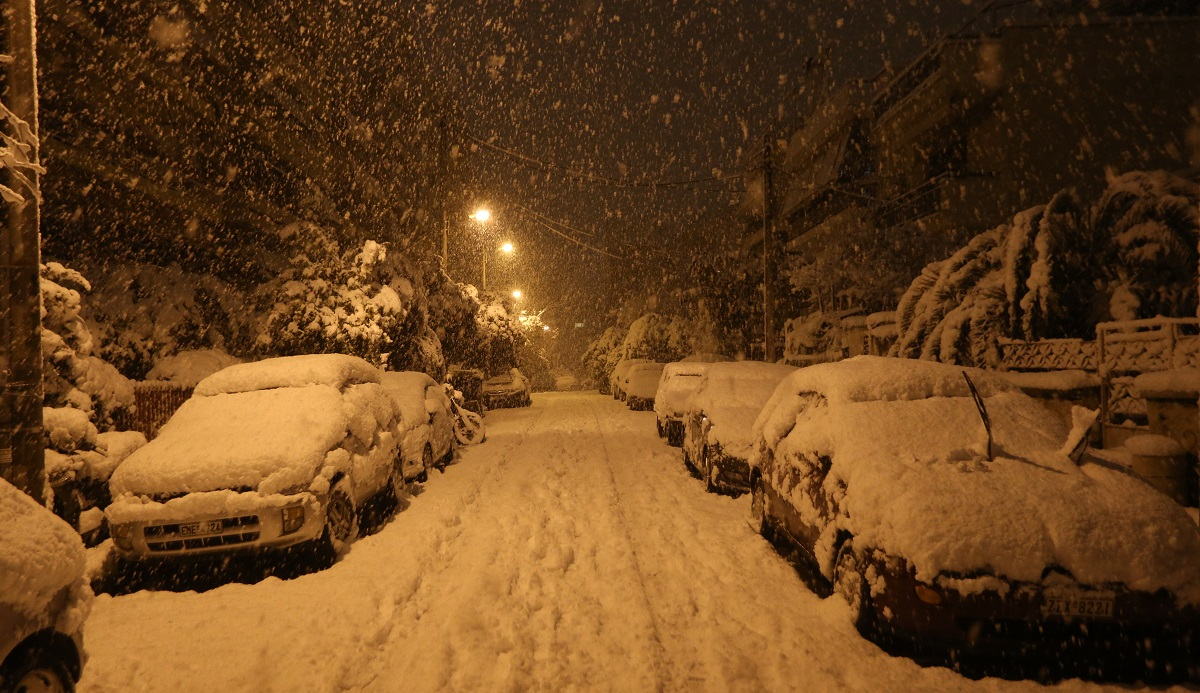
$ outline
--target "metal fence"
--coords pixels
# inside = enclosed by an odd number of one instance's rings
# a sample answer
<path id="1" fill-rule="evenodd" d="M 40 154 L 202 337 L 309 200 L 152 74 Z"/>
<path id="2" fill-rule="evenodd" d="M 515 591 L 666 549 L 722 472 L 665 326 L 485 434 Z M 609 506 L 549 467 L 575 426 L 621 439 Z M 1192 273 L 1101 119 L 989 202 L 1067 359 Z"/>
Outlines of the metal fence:
<path id="1" fill-rule="evenodd" d="M 150 381 L 134 383 L 135 405 L 133 411 L 122 410 L 114 413 L 114 422 L 119 430 L 130 430 L 142 432 L 149 439 L 155 438 L 159 429 L 192 394 L 193 388 L 168 382 Z"/>

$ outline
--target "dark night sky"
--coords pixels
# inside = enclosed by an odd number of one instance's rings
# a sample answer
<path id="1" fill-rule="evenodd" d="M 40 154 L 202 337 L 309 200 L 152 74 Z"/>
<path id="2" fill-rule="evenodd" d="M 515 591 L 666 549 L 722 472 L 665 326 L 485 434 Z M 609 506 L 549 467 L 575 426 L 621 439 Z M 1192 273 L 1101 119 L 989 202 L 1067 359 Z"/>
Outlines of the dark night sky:
<path id="1" fill-rule="evenodd" d="M 453 187 L 468 200 L 490 202 L 496 214 L 497 236 L 513 237 L 520 251 L 512 267 L 493 264 L 488 283 L 498 290 L 505 281 L 526 289 L 531 307 L 580 305 L 579 291 L 611 296 L 614 287 L 651 288 L 660 280 L 661 255 L 637 250 L 734 241 L 740 236 L 731 192 L 741 183 L 704 185 L 699 189 L 627 189 L 582 183 L 471 145 L 462 136 L 475 136 L 546 162 L 610 178 L 684 179 L 736 172 L 745 153 L 753 148 L 779 103 L 795 103 L 794 94 L 805 86 L 804 60 L 824 54 L 837 80 L 875 74 L 888 60 L 903 63 L 940 34 L 957 27 L 977 9 L 959 0 L 939 3 L 920 0 L 749 2 L 735 0 L 530 3 L 526 0 L 480 0 L 476 2 L 432 2 L 414 7 L 398 22 L 417 29 L 413 37 L 430 81 L 443 96 L 461 147 Z M 479 249 L 469 247 L 478 231 L 466 217 L 473 202 L 459 201 L 452 239 L 451 271 L 459 280 L 478 281 Z M 646 262 L 617 262 L 562 240 L 537 227 L 512 207 L 513 202 L 597 235 L 580 239 L 620 255 L 634 254 Z"/>

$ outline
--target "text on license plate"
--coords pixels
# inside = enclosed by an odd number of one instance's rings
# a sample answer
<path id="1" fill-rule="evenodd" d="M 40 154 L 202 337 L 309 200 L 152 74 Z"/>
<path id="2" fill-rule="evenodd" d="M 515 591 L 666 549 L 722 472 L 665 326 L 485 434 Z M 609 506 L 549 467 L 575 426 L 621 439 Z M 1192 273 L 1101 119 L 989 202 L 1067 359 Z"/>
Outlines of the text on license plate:
<path id="1" fill-rule="evenodd" d="M 204 535 L 218 533 L 222 530 L 223 526 L 221 520 L 215 520 L 203 522 L 179 524 L 179 536 L 191 536 Z"/>
<path id="2" fill-rule="evenodd" d="M 1111 619 L 1114 614 L 1114 594 L 1110 592 L 1059 592 L 1045 594 L 1042 610 L 1043 616 L 1056 616 L 1089 619 Z"/>

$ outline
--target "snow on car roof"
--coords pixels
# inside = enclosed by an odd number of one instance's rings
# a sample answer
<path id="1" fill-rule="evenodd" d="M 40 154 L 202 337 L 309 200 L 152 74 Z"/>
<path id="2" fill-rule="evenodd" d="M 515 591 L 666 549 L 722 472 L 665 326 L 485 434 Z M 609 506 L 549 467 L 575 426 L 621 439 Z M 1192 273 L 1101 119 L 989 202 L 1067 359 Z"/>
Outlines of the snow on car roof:
<path id="1" fill-rule="evenodd" d="M 627 395 L 645 398 L 651 398 L 655 397 L 665 364 L 658 363 L 636 364 L 629 372 L 628 378 Z"/>
<path id="2" fill-rule="evenodd" d="M 194 394 L 206 396 L 224 393 L 233 393 L 289 387 L 299 387 L 322 384 L 338 388 L 354 383 L 378 383 L 380 378 L 379 370 L 359 357 L 342 354 L 312 354 L 275 358 L 230 366 L 207 377 L 197 384 Z"/>
<path id="3" fill-rule="evenodd" d="M 365 418 L 378 416 L 366 406 L 356 406 L 335 387 L 323 384 L 189 398 L 160 431 L 156 438 L 130 455 L 114 474 L 111 483 L 115 495 L 124 492 L 148 495 L 217 490 L 244 487 L 255 488 L 270 476 L 289 477 L 285 486 L 309 482 L 324 460 L 326 453 L 339 445 L 352 427 L 373 423 Z M 380 398 L 387 398 L 380 387 L 374 386 Z"/>
<path id="4" fill-rule="evenodd" d="M 410 429 L 417 425 L 427 423 L 428 417 L 426 407 L 426 391 L 429 385 L 435 383 L 426 373 L 406 371 L 404 372 L 386 372 L 381 375 L 381 384 L 385 390 L 392 398 L 400 408 L 402 421 L 405 428 Z"/>
<path id="5" fill-rule="evenodd" d="M 911 361 L 915 374 L 900 378 L 906 387 L 869 386 L 868 377 L 849 378 L 857 392 L 902 393 L 908 397 L 857 401 L 832 387 L 835 397 L 822 401 L 796 385 L 800 374 L 787 380 L 768 404 L 758 422 L 791 418 L 779 437 L 763 440 L 776 463 L 775 475 L 806 457 L 829 456 L 832 465 L 822 487 L 838 511 L 831 531 L 847 530 L 859 546 L 878 548 L 909 561 L 919 580 L 933 581 L 939 573 L 987 571 L 1007 579 L 1038 582 L 1048 566 L 1060 566 L 1082 584 L 1098 585 L 1117 580 L 1134 589 L 1168 589 L 1193 601 L 1199 598 L 1200 534 L 1188 515 L 1159 493 L 1123 472 L 1096 464 L 1075 465 L 1061 450 L 1072 423 L 1021 392 L 988 392 L 985 400 L 995 439 L 995 459 L 987 460 L 985 430 L 973 400 L 966 392 L 950 396 L 928 395 L 936 391 L 954 392 L 949 383 L 935 381 L 925 389 L 911 383 L 937 370 L 959 372 L 957 367 Z M 799 485 L 788 496 L 803 517 L 815 512 Z M 902 368 L 872 368 L 867 369 L 878 378 L 895 377 Z M 833 552 L 832 535 L 819 542 L 819 551 Z"/>
<path id="6" fill-rule="evenodd" d="M 0 479 L 0 603 L 12 606 L 19 613 L 30 616 L 42 613 L 58 591 L 80 579 L 84 572 L 85 552 L 79 534 L 66 523 L 4 479 Z"/>
<path id="7" fill-rule="evenodd" d="M 692 396 L 687 409 L 694 411 L 703 411 L 712 424 L 710 439 L 720 444 L 726 453 L 743 458 L 748 456 L 753 440 L 751 430 L 757 416 L 780 382 L 796 370 L 794 366 L 751 361 L 710 363 L 699 387 Z"/>
<path id="8" fill-rule="evenodd" d="M 679 417 L 686 411 L 688 401 L 702 381 L 701 376 L 706 372 L 709 362 L 673 362 L 665 365 L 655 397 L 654 411 L 660 416 Z"/>

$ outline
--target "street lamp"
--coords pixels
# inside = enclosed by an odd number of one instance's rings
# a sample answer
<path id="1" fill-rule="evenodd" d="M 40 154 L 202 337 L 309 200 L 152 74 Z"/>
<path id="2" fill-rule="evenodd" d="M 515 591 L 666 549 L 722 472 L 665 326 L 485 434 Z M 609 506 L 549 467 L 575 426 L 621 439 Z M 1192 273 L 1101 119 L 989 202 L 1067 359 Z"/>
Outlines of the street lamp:
<path id="1" fill-rule="evenodd" d="M 478 221 L 482 222 L 486 222 L 490 217 L 490 211 L 485 208 L 480 208 L 471 216 Z"/>
<path id="2" fill-rule="evenodd" d="M 522 296 L 522 292 L 518 289 L 519 290 L 514 290 L 512 293 L 512 297 L 519 300 Z"/>

